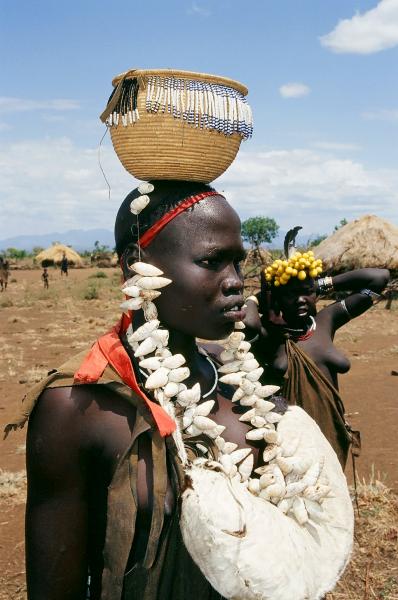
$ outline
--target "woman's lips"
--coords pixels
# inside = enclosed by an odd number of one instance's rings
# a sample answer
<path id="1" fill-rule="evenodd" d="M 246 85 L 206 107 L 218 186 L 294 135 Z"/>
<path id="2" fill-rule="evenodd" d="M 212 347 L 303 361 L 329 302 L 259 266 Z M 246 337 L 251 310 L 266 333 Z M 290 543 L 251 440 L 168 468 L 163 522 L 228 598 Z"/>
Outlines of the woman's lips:
<path id="1" fill-rule="evenodd" d="M 228 320 L 234 322 L 241 321 L 245 318 L 246 314 L 245 310 L 237 305 L 230 308 L 224 309 L 222 312 L 223 316 Z"/>

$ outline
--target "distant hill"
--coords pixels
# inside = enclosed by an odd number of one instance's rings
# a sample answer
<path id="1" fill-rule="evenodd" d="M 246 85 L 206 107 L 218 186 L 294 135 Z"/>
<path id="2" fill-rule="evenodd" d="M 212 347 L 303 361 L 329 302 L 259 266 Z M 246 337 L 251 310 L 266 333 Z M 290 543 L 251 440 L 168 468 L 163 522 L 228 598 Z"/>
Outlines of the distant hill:
<path id="1" fill-rule="evenodd" d="M 19 249 L 23 249 L 29 252 L 36 246 L 40 246 L 46 248 L 54 242 L 59 242 L 63 244 L 72 246 L 76 251 L 80 252 L 93 249 L 95 241 L 98 240 L 101 245 L 106 245 L 113 249 L 115 244 L 113 232 L 105 229 L 94 229 L 90 230 L 71 230 L 61 233 L 57 232 L 40 235 L 23 235 L 0 240 L 0 252 L 11 247 Z M 266 246 L 272 248 L 282 248 L 286 231 L 280 231 L 272 243 Z M 305 246 L 310 238 L 316 237 L 315 233 L 310 235 L 299 235 L 297 238 L 297 246 Z"/>
<path id="2" fill-rule="evenodd" d="M 29 252 L 35 247 L 39 246 L 46 248 L 54 242 L 59 242 L 63 244 L 72 246 L 76 251 L 80 252 L 93 249 L 94 243 L 98 240 L 101 245 L 106 245 L 113 249 L 115 244 L 113 232 L 105 229 L 94 229 L 90 230 L 71 230 L 61 233 L 57 232 L 39 235 L 35 234 L 18 236 L 0 240 L 0 251 L 4 250 L 11 247 L 19 249 L 23 249 Z"/>

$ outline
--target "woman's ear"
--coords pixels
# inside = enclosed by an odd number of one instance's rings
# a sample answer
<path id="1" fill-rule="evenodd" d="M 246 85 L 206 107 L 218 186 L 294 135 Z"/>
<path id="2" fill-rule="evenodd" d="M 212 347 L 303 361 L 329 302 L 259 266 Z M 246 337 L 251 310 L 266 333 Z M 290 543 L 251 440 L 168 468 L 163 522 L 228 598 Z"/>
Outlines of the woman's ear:
<path id="1" fill-rule="evenodd" d="M 123 273 L 124 279 L 127 280 L 136 274 L 132 271 L 131 267 L 134 263 L 138 261 L 145 262 L 150 262 L 146 251 L 139 248 L 137 243 L 132 243 L 126 247 L 120 259 L 120 263 Z"/>
<path id="2" fill-rule="evenodd" d="M 134 274 L 131 269 L 130 266 L 139 260 L 139 250 L 137 244 L 131 244 L 126 247 L 120 259 L 120 264 L 123 274 L 125 280 L 129 279 Z"/>

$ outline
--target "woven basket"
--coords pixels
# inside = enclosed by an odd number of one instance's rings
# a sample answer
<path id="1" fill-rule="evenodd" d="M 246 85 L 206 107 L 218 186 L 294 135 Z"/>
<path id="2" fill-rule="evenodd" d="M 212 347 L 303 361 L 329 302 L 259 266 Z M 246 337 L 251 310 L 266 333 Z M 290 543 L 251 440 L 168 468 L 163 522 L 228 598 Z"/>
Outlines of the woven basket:
<path id="1" fill-rule="evenodd" d="M 114 88 L 127 79 L 137 78 L 139 86 L 137 97 L 137 108 L 139 112 L 139 120 L 132 124 L 125 126 L 119 121 L 118 125 L 113 124 L 110 128 L 111 137 L 114 148 L 125 169 L 135 177 L 142 180 L 163 179 L 199 181 L 208 183 L 220 176 L 232 163 L 239 149 L 242 137 L 239 133 L 227 135 L 211 129 L 196 127 L 181 118 L 176 118 L 166 112 L 151 113 L 146 110 L 146 88 L 149 76 L 170 77 L 212 83 L 233 88 L 245 96 L 248 90 L 241 84 L 229 79 L 206 74 L 184 71 L 162 70 L 134 70 L 119 75 L 112 81 Z M 110 113 L 111 101 L 101 117 L 105 123 Z"/>

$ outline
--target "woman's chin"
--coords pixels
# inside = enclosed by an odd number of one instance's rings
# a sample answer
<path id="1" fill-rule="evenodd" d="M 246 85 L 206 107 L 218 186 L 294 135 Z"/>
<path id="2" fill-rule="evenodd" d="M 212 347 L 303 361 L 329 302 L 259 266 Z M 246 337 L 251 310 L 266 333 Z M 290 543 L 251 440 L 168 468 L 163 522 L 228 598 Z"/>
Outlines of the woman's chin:
<path id="1" fill-rule="evenodd" d="M 198 335 L 197 338 L 205 339 L 211 341 L 225 340 L 235 329 L 234 323 L 232 321 L 231 323 L 225 324 L 222 327 L 214 328 L 210 331 L 206 331 L 206 335 Z"/>

